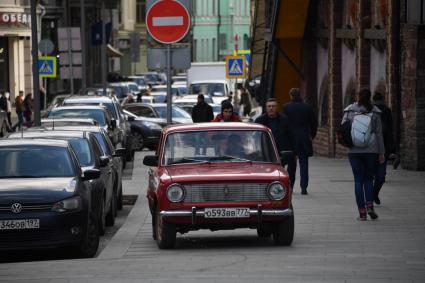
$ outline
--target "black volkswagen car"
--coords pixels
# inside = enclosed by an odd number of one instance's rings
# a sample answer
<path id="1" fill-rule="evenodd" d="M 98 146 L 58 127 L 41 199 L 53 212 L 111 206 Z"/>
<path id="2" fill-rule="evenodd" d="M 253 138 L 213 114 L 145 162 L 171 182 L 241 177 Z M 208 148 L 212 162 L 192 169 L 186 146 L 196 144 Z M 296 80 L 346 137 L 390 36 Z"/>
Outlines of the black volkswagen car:
<path id="1" fill-rule="evenodd" d="M 121 181 L 114 167 L 113 162 L 109 156 L 103 154 L 101 147 L 93 133 L 82 131 L 71 131 L 49 130 L 43 128 L 33 127 L 28 131 L 21 133 L 12 133 L 8 138 L 27 138 L 67 140 L 74 151 L 83 170 L 92 168 L 99 169 L 101 173 L 99 179 L 91 180 L 92 190 L 92 207 L 96 212 L 98 216 L 100 234 L 104 236 L 105 230 L 105 226 L 112 226 L 115 224 L 117 189 L 122 186 Z"/>
<path id="2" fill-rule="evenodd" d="M 91 189 L 90 180 L 99 178 L 101 172 L 96 169 L 82 170 L 75 153 L 67 141 L 28 139 L 5 139 L 0 141 L 0 250 L 40 248 L 47 247 L 62 247 L 71 246 L 81 257 L 92 257 L 96 254 L 99 243 L 99 234 L 97 218 L 91 204 Z"/>

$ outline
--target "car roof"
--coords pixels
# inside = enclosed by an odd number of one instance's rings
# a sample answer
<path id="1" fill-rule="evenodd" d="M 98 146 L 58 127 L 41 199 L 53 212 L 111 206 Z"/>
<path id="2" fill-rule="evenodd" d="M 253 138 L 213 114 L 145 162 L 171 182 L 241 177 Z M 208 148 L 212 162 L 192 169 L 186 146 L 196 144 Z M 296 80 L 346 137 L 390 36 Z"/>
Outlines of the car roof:
<path id="1" fill-rule="evenodd" d="M 76 131 L 95 132 L 101 132 L 103 131 L 102 128 L 95 126 L 88 126 L 84 125 L 78 126 L 73 125 L 71 126 L 61 126 L 55 127 L 55 131 Z M 51 128 L 46 128 L 49 129 Z"/>
<path id="2" fill-rule="evenodd" d="M 95 96 L 71 96 L 65 99 L 64 101 L 68 102 L 85 103 L 110 103 L 112 102 L 112 98 L 105 96 L 93 95 Z"/>
<path id="3" fill-rule="evenodd" d="M 68 143 L 67 141 L 51 139 L 34 139 L 16 138 L 12 138 L 10 139 L 0 139 L 0 147 L 11 146 L 27 146 L 31 145 L 38 146 L 44 146 L 63 147 L 68 147 Z"/>
<path id="4" fill-rule="evenodd" d="M 192 81 L 191 84 L 204 83 L 227 83 L 227 81 L 225 80 L 194 80 L 196 81 Z"/>
<path id="5" fill-rule="evenodd" d="M 63 106 L 57 107 L 51 110 L 54 111 L 65 109 L 65 110 L 72 109 L 83 109 L 92 110 L 90 109 L 101 110 L 106 111 L 106 109 L 101 106 L 95 105 L 72 105 L 67 106 Z"/>
<path id="6" fill-rule="evenodd" d="M 38 128 L 30 131 L 25 131 L 22 133 L 13 133 L 8 137 L 11 138 L 19 138 L 23 136 L 23 138 L 39 138 L 43 139 L 46 138 L 50 139 L 54 139 L 54 137 L 63 138 L 65 137 L 70 138 L 84 138 L 85 136 L 85 132 L 83 131 L 68 131 L 54 130 L 43 128 Z"/>
<path id="7" fill-rule="evenodd" d="M 63 122 L 82 122 L 82 123 L 86 122 L 91 124 L 94 125 L 95 121 L 94 119 L 88 118 L 43 118 L 42 120 L 41 118 L 41 123 L 46 123 Z"/>
<path id="8" fill-rule="evenodd" d="M 232 122 L 225 122 L 227 123 L 219 122 L 212 122 L 210 123 L 204 123 L 182 124 L 176 124 L 168 126 L 163 129 L 165 134 L 175 132 L 188 131 L 209 130 L 263 130 L 269 131 L 268 128 L 260 124 L 254 123 Z"/>

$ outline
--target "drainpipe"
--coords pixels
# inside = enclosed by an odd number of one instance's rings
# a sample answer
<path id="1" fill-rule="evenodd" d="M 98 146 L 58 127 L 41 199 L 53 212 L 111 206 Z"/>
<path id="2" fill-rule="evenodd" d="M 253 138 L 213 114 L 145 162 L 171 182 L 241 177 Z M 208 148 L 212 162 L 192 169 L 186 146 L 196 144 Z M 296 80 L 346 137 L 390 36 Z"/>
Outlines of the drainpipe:
<path id="1" fill-rule="evenodd" d="M 220 35 L 221 19 L 220 4 L 220 0 L 217 0 L 217 13 L 218 17 L 217 34 L 217 61 L 220 61 Z"/>

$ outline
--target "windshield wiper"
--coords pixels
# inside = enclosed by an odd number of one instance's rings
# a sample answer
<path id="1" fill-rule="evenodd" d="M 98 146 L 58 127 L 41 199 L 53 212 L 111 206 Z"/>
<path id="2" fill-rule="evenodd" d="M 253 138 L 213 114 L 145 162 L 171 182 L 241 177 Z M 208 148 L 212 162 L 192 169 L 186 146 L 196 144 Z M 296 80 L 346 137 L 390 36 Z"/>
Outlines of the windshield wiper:
<path id="1" fill-rule="evenodd" d="M 232 156 L 227 155 L 223 155 L 223 156 L 212 157 L 208 160 L 213 161 L 220 161 L 235 160 L 243 162 L 250 162 L 252 161 L 244 158 L 243 158 Z"/>
<path id="2" fill-rule="evenodd" d="M 195 159 L 191 158 L 180 158 L 182 159 L 178 159 L 170 163 L 171 165 L 174 164 L 191 163 L 208 163 L 208 161 L 204 160 Z"/>

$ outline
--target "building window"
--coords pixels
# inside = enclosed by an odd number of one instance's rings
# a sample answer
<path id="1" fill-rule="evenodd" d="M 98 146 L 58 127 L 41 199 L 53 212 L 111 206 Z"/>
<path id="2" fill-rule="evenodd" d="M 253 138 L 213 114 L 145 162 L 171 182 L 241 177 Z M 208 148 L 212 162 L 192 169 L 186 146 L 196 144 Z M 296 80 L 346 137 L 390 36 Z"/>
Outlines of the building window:
<path id="1" fill-rule="evenodd" d="M 210 57 L 209 50 L 210 50 L 209 45 L 209 41 L 210 43 L 209 39 L 206 39 L 206 50 L 205 59 L 206 61 L 210 61 Z"/>
<path id="2" fill-rule="evenodd" d="M 250 46 L 249 38 L 247 34 L 244 34 L 243 41 L 243 48 L 246 50 L 251 48 L 249 48 Z"/>
<path id="3" fill-rule="evenodd" d="M 217 0 L 213 0 L 212 2 L 213 6 L 213 15 L 217 15 Z"/>
<path id="4" fill-rule="evenodd" d="M 425 0 L 406 0 L 406 15 L 407 23 L 412 24 L 425 24 Z"/>
<path id="5" fill-rule="evenodd" d="M 226 33 L 220 33 L 219 36 L 219 46 L 220 44 L 219 49 L 222 50 L 226 50 L 227 46 L 226 39 Z"/>
<path id="6" fill-rule="evenodd" d="M 146 0 L 137 0 L 136 5 L 136 22 L 139 23 L 145 23 L 146 11 Z"/>
<path id="7" fill-rule="evenodd" d="M 197 57 L 198 40 L 196 39 L 194 39 L 193 50 L 193 61 L 197 61 L 198 58 Z"/>

